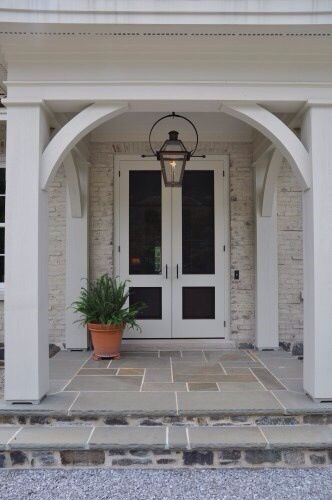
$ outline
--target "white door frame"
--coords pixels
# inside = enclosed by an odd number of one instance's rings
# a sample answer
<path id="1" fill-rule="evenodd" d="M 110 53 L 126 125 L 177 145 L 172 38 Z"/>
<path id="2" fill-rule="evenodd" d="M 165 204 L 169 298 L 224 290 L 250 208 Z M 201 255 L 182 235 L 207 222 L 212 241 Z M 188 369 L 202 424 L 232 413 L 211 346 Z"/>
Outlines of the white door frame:
<path id="1" fill-rule="evenodd" d="M 219 162 L 224 173 L 225 180 L 223 184 L 224 190 L 223 200 L 224 204 L 223 208 L 225 233 L 224 237 L 225 245 L 225 258 L 224 260 L 225 266 L 224 301 L 224 305 L 226 326 L 224 328 L 224 339 L 220 339 L 221 342 L 230 341 L 230 278 L 231 274 L 230 259 L 230 218 L 229 195 L 229 155 L 208 155 L 205 159 Z M 119 173 L 121 170 L 121 161 L 133 161 L 137 162 L 142 161 L 146 162 L 149 161 L 156 162 L 155 158 L 143 158 L 139 155 L 118 154 L 114 156 L 114 241 L 113 252 L 114 274 L 119 276 L 120 268 L 120 254 L 118 250 L 120 243 L 120 180 Z M 190 161 L 196 161 L 194 159 Z M 205 161 L 201 159 L 199 161 Z"/>

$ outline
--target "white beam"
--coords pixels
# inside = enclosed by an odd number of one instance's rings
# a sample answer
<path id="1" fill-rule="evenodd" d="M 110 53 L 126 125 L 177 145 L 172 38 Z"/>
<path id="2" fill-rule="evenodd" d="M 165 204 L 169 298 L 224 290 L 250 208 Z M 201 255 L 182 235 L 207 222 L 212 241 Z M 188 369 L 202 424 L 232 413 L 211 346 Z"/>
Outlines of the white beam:
<path id="1" fill-rule="evenodd" d="M 332 149 L 332 105 L 326 106 L 313 105 L 306 112 L 302 128 L 303 140 L 310 152 L 313 172 L 312 183 L 312 188 L 303 194 L 304 257 L 304 389 L 313 398 L 319 400 L 332 400 L 332 263 L 332 233 L 331 229 L 332 213 L 332 171 L 331 167 Z"/>
<path id="2" fill-rule="evenodd" d="M 5 328 L 6 359 L 5 368 L 5 399 L 9 401 L 39 402 L 49 389 L 48 325 L 48 194 L 40 189 L 40 163 L 42 150 L 48 139 L 49 130 L 44 109 L 40 103 L 22 106 L 9 106 L 7 125 L 7 166 L 6 171 L 7 181 L 6 204 L 6 243 Z"/>
<path id="3" fill-rule="evenodd" d="M 66 345 L 67 349 L 82 349 L 87 348 L 87 329 L 79 323 L 77 323 L 78 317 L 71 308 L 71 304 L 79 297 L 80 290 L 88 276 L 88 185 L 89 171 L 86 165 L 75 167 L 77 174 L 81 192 L 80 199 L 81 217 L 75 216 L 75 206 L 73 212 L 73 197 L 70 193 L 70 184 L 73 180 L 67 179 L 66 240 L 66 302 L 65 327 Z M 68 171 L 66 168 L 66 177 Z"/>
<path id="4" fill-rule="evenodd" d="M 277 349 L 279 345 L 278 332 L 278 263 L 277 240 L 277 221 L 276 198 L 276 191 L 273 195 L 272 212 L 271 217 L 262 217 L 261 212 L 261 198 L 263 190 L 264 180 L 266 173 L 267 163 L 256 165 L 255 170 L 255 189 L 256 211 L 256 347 L 259 349 Z"/>

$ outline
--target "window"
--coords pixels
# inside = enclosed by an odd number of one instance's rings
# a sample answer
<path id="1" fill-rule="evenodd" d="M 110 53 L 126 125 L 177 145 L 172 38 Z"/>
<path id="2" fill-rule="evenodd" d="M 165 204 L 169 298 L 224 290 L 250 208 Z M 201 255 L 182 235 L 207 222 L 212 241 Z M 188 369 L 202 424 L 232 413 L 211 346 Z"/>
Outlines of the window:
<path id="1" fill-rule="evenodd" d="M 5 168 L 1 165 L 2 161 L 0 164 L 0 288 L 4 281 L 4 277 L 5 255 L 5 203 L 6 189 Z"/>

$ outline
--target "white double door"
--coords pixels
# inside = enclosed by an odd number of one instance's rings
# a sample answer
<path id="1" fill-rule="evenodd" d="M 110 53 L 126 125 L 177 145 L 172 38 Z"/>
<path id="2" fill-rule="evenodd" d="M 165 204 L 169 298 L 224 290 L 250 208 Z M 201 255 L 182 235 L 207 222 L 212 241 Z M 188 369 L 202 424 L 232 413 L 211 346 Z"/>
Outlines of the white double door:
<path id="1" fill-rule="evenodd" d="M 125 332 L 126 338 L 225 338 L 225 242 L 224 183 L 223 166 L 220 161 L 212 160 L 191 161 L 187 166 L 181 188 L 165 188 L 157 161 L 118 159 L 116 163 L 117 215 L 116 219 L 117 227 L 116 270 L 121 279 L 129 281 L 130 293 L 130 303 L 144 302 L 145 306 L 140 313 L 139 323 L 142 329 L 141 334 L 131 330 Z"/>

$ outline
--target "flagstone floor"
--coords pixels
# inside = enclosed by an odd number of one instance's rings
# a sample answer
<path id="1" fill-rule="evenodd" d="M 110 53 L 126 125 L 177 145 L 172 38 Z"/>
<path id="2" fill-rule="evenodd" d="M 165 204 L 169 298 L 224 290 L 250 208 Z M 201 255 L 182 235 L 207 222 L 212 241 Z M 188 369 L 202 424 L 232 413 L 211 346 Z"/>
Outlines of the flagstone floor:
<path id="1" fill-rule="evenodd" d="M 50 394 L 38 405 L 14 405 L 1 401 L 0 410 L 53 413 L 62 411 L 71 415 L 96 413 L 144 415 L 187 415 L 254 412 L 261 413 L 297 413 L 303 411 L 318 413 L 332 412 L 332 403 L 318 403 L 313 401 L 304 393 L 302 383 L 302 362 L 290 354 L 283 351 L 270 351 L 260 352 L 248 350 L 226 350 L 143 351 L 131 350 L 122 352 L 121 360 L 107 360 L 93 361 L 90 352 L 70 352 L 62 351 L 50 360 Z"/>

